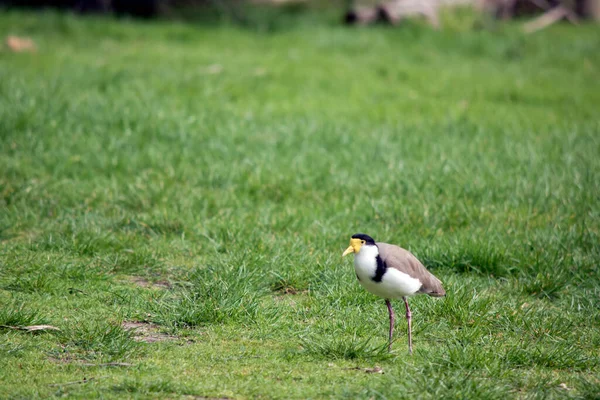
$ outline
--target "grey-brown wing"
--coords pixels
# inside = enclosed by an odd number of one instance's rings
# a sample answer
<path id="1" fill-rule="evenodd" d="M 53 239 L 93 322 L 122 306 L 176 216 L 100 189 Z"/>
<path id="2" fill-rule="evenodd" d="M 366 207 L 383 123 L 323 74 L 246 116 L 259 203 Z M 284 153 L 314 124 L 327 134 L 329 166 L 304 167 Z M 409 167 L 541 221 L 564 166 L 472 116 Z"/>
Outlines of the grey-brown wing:
<path id="1" fill-rule="evenodd" d="M 398 270 L 407 274 L 412 277 L 421 280 L 422 286 L 419 292 L 427 294 L 436 297 L 440 297 L 445 295 L 445 291 L 440 280 L 428 271 L 418 259 L 409 251 L 397 246 L 385 243 L 377 243 L 380 256 L 387 266 Z"/>

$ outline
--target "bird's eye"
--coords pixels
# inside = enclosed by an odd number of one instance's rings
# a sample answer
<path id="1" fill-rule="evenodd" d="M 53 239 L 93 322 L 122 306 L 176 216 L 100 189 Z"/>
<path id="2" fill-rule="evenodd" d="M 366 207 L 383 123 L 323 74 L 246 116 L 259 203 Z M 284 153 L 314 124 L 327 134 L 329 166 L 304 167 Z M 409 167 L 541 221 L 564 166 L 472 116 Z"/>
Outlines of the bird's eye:
<path id="1" fill-rule="evenodd" d="M 361 244 L 365 244 L 366 243 L 365 240 L 361 240 Z"/>

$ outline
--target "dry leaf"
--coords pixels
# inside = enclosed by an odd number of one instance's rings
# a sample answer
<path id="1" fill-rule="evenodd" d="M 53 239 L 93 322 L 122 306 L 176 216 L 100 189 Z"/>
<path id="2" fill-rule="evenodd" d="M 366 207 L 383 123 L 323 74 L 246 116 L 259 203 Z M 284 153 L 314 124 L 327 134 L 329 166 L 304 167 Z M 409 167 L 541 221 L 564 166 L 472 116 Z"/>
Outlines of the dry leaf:
<path id="1" fill-rule="evenodd" d="M 34 325 L 32 326 L 28 326 L 19 328 L 19 329 L 26 330 L 29 332 L 41 331 L 48 330 L 55 330 L 60 331 L 60 329 L 54 326 L 48 325 Z"/>
<path id="2" fill-rule="evenodd" d="M 35 44 L 32 40 L 28 38 L 24 38 L 10 35 L 6 37 L 5 42 L 9 49 L 15 52 L 35 52 L 36 48 Z"/>

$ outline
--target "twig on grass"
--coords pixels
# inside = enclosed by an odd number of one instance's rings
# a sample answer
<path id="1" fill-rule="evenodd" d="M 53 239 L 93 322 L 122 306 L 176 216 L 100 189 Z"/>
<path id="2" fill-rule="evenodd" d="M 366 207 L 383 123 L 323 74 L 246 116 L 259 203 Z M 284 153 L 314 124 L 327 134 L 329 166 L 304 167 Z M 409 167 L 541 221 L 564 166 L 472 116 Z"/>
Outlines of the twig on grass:
<path id="1" fill-rule="evenodd" d="M 372 368 L 365 368 L 357 366 L 356 367 L 346 368 L 342 368 L 345 370 L 354 370 L 363 371 L 366 373 L 373 373 L 384 374 L 384 372 L 382 368 L 378 366 L 376 366 Z"/>
<path id="2" fill-rule="evenodd" d="M 72 385 L 81 384 L 85 384 L 97 379 L 93 377 L 88 379 L 89 378 L 84 377 L 82 380 L 68 382 L 62 383 L 58 383 L 50 384 L 48 385 L 52 387 L 61 386 Z"/>
<path id="3" fill-rule="evenodd" d="M 103 363 L 99 364 L 89 363 L 83 363 L 79 365 L 83 366 L 87 366 L 102 367 L 106 366 L 111 367 L 130 367 L 134 366 L 134 364 L 121 362 L 111 362 L 109 363 Z"/>

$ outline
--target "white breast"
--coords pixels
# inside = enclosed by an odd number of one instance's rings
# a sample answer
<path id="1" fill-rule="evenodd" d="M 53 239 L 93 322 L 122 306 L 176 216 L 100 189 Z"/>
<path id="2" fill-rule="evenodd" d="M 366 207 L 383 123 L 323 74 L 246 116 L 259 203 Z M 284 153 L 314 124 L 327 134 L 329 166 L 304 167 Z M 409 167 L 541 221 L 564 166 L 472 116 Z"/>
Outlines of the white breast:
<path id="1" fill-rule="evenodd" d="M 389 299 L 396 299 L 411 295 L 417 292 L 422 285 L 419 280 L 411 277 L 407 274 L 389 267 L 383 277 L 381 282 L 376 282 L 371 279 L 375 276 L 377 265 L 376 258 L 378 254 L 378 250 L 376 246 L 362 246 L 359 252 L 355 254 L 354 261 L 355 271 L 361 285 L 369 292 L 381 297 Z"/>

